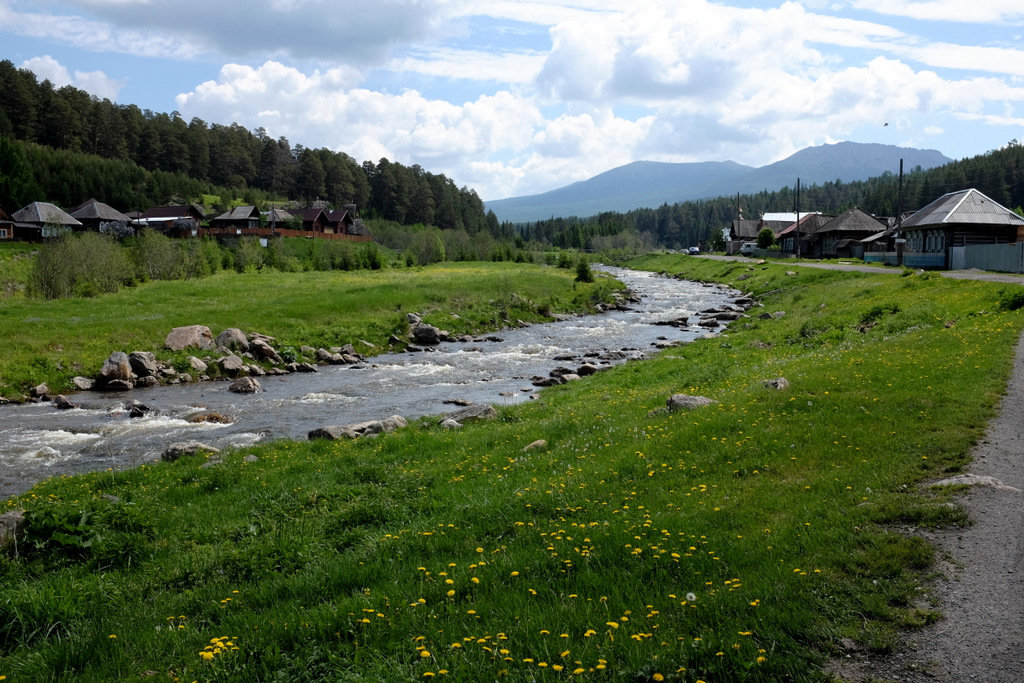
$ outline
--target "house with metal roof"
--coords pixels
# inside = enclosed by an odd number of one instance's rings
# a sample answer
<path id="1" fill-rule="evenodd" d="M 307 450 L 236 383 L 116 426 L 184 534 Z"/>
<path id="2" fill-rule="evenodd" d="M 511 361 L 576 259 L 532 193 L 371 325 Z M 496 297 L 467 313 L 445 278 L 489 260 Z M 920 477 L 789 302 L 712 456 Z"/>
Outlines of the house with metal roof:
<path id="1" fill-rule="evenodd" d="M 80 228 L 82 224 L 78 220 L 51 203 L 39 202 L 34 202 L 13 213 L 11 217 L 14 220 L 19 239 L 27 241 L 35 241 L 58 236 L 72 229 Z"/>
<path id="2" fill-rule="evenodd" d="M 98 200 L 91 198 L 78 206 L 68 210 L 68 213 L 82 224 L 82 229 L 91 230 L 115 235 L 119 237 L 134 233 L 130 228 L 131 218 L 125 214 Z"/>
<path id="3" fill-rule="evenodd" d="M 949 268 L 951 249 L 981 245 L 1010 244 L 1024 240 L 1024 218 L 975 189 L 971 188 L 943 195 L 913 214 L 900 225 L 901 237 L 906 240 L 903 258 L 904 265 L 925 268 Z"/>
<path id="4" fill-rule="evenodd" d="M 260 213 L 255 206 L 239 206 L 211 220 L 209 225 L 213 228 L 229 228 L 254 230 L 260 228 Z"/>
<path id="5" fill-rule="evenodd" d="M 195 234 L 205 218 L 205 214 L 200 207 L 194 204 L 186 205 L 153 207 L 143 212 L 134 222 L 138 227 L 148 227 L 174 234 L 184 235 L 189 234 Z"/>
<path id="6" fill-rule="evenodd" d="M 864 246 L 860 241 L 880 234 L 887 229 L 886 219 L 879 219 L 855 207 L 848 210 L 821 226 L 815 234 L 820 244 L 820 253 L 823 258 L 850 257 L 860 258 L 863 254 Z"/>
<path id="7" fill-rule="evenodd" d="M 817 212 L 808 212 L 799 214 L 799 220 L 797 220 L 796 214 L 792 214 L 793 220 L 780 230 L 775 231 L 775 239 L 782 253 L 789 253 L 807 257 L 820 257 L 820 246 L 815 235 L 820 228 L 833 218 Z M 788 214 L 775 214 L 781 216 L 788 216 Z"/>

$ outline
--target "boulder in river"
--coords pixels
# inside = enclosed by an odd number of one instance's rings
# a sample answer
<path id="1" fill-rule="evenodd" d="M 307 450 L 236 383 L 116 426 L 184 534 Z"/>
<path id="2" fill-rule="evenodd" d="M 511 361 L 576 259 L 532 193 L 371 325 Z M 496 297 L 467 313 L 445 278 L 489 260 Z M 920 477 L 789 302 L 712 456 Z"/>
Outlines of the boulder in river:
<path id="1" fill-rule="evenodd" d="M 441 330 L 435 326 L 422 322 L 418 322 L 412 326 L 411 331 L 412 338 L 419 344 L 432 345 L 436 345 L 441 342 L 443 334 Z"/>
<path id="2" fill-rule="evenodd" d="M 148 377 L 155 376 L 158 372 L 158 366 L 155 356 L 152 352 L 140 351 L 135 351 L 129 354 L 128 358 L 131 369 L 137 377 Z"/>
<path id="3" fill-rule="evenodd" d="M 71 381 L 75 388 L 81 391 L 88 391 L 94 388 L 95 383 L 95 379 L 79 376 L 75 376 Z"/>
<path id="4" fill-rule="evenodd" d="M 53 404 L 57 409 L 64 410 L 77 408 L 78 406 L 73 403 L 67 399 L 64 395 L 58 395 L 53 398 Z"/>
<path id="5" fill-rule="evenodd" d="M 119 351 L 114 351 L 104 363 L 99 373 L 97 380 L 102 385 L 106 385 L 116 380 L 123 380 L 130 381 L 133 377 L 133 372 L 129 357 L 126 353 Z"/>
<path id="6" fill-rule="evenodd" d="M 165 346 L 172 351 L 178 351 L 190 348 L 197 348 L 203 350 L 214 348 L 216 344 L 209 327 L 200 325 L 192 325 L 172 329 L 165 339 Z"/>
<path id="7" fill-rule="evenodd" d="M 32 398 L 41 399 L 49 398 L 50 390 L 47 384 L 43 383 L 35 386 L 30 389 L 29 393 Z"/>
<path id="8" fill-rule="evenodd" d="M 254 377 L 243 377 L 232 381 L 227 389 L 233 393 L 246 394 L 258 393 L 262 388 L 259 382 Z"/>

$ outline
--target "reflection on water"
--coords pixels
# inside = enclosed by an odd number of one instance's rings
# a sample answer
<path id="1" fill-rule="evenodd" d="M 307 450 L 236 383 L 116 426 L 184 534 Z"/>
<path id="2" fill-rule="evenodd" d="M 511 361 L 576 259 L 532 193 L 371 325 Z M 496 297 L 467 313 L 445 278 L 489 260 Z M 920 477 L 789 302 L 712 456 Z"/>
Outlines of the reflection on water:
<path id="1" fill-rule="evenodd" d="M 425 353 L 384 354 L 357 366 L 324 366 L 318 373 L 259 378 L 264 390 L 252 396 L 229 393 L 225 381 L 158 387 L 121 394 L 81 393 L 72 399 L 81 409 L 60 411 L 45 403 L 0 408 L 0 499 L 19 493 L 45 477 L 100 469 L 129 467 L 157 459 L 168 443 L 196 439 L 220 448 L 243 447 L 268 438 L 304 438 L 310 430 L 321 426 L 346 424 L 398 414 L 409 418 L 452 411 L 451 399 L 507 405 L 529 400 L 536 390 L 530 379 L 547 376 L 556 366 L 575 368 L 587 361 L 603 367 L 652 352 L 658 344 L 689 341 L 709 331 L 693 326 L 684 329 L 653 324 L 690 316 L 705 308 L 726 303 L 737 294 L 717 287 L 660 277 L 650 273 L 607 268 L 643 298 L 630 309 L 499 332 L 500 342 L 445 343 Z M 123 402 L 136 399 L 153 409 L 146 417 L 130 419 Z M 206 412 L 230 417 L 229 424 L 194 419 Z"/>

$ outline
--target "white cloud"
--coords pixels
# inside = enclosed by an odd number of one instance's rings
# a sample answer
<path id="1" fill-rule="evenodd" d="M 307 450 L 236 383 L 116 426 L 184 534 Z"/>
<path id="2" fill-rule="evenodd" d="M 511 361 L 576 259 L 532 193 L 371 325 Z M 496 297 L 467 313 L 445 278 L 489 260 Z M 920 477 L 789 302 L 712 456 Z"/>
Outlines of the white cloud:
<path id="1" fill-rule="evenodd" d="M 31 70 L 39 80 L 49 80 L 54 87 L 58 88 L 70 85 L 85 91 L 102 99 L 115 100 L 125 82 L 110 77 L 101 71 L 94 71 L 90 72 L 76 71 L 72 75 L 67 68 L 49 55 L 45 55 L 24 61 L 19 68 Z"/>
<path id="2" fill-rule="evenodd" d="M 1024 19 L 1024 9 L 1018 0 L 975 0 L 969 4 L 961 0 L 855 0 L 853 6 L 883 14 L 906 17 L 921 20 L 934 20 L 969 23 L 1012 22 Z"/>

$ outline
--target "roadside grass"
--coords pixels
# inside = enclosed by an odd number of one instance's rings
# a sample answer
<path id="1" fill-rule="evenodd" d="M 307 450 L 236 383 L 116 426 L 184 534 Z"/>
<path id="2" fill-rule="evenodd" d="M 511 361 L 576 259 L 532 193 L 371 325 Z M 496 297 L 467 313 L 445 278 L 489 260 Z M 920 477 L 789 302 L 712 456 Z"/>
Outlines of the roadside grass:
<path id="1" fill-rule="evenodd" d="M 180 680 L 449 680 L 827 681 L 822 665 L 846 637 L 879 652 L 894 647 L 896 631 L 936 619 L 917 592 L 932 568 L 933 550 L 914 529 L 966 522 L 949 493 L 920 485 L 961 469 L 1001 397 L 1024 312 L 999 309 L 1000 286 L 893 274 L 857 274 L 741 264 L 660 255 L 637 259 L 634 266 L 734 284 L 760 296 L 764 306 L 719 335 L 544 392 L 538 402 L 500 409 L 499 419 L 444 432 L 426 418 L 399 432 L 356 442 L 268 443 L 226 454 L 223 464 L 203 468 L 204 457 L 47 481 L 5 506 L 25 509 L 30 525 L 19 544 L 0 554 L 0 674 L 11 680 L 133 680 L 152 675 Z M 661 410 L 672 393 L 702 394 L 719 402 L 707 408 L 670 414 Z M 767 389 L 762 381 L 787 377 L 788 390 Z"/>
<path id="2" fill-rule="evenodd" d="M 198 280 L 149 282 L 98 297 L 51 300 L 28 299 L 20 295 L 3 301 L 0 311 L 0 335 L 6 347 L 0 357 L 0 396 L 17 397 L 30 387 L 45 381 L 54 392 L 70 391 L 70 379 L 77 375 L 93 376 L 112 351 L 152 351 L 160 358 L 173 359 L 174 355 L 162 348 L 167 333 L 174 327 L 195 324 L 207 325 L 215 335 L 228 326 L 275 336 L 282 347 L 355 345 L 359 351 L 373 351 L 357 342 L 364 339 L 383 350 L 390 334 L 406 334 L 406 312 L 421 312 L 425 320 L 457 335 L 501 328 L 503 311 L 511 322 L 545 320 L 551 312 L 581 312 L 619 286 L 607 277 L 592 284 L 574 283 L 572 272 L 548 267 L 498 263 L 450 263 L 420 268 L 378 271 L 282 273 L 272 271 L 243 274 L 224 272 Z"/>

